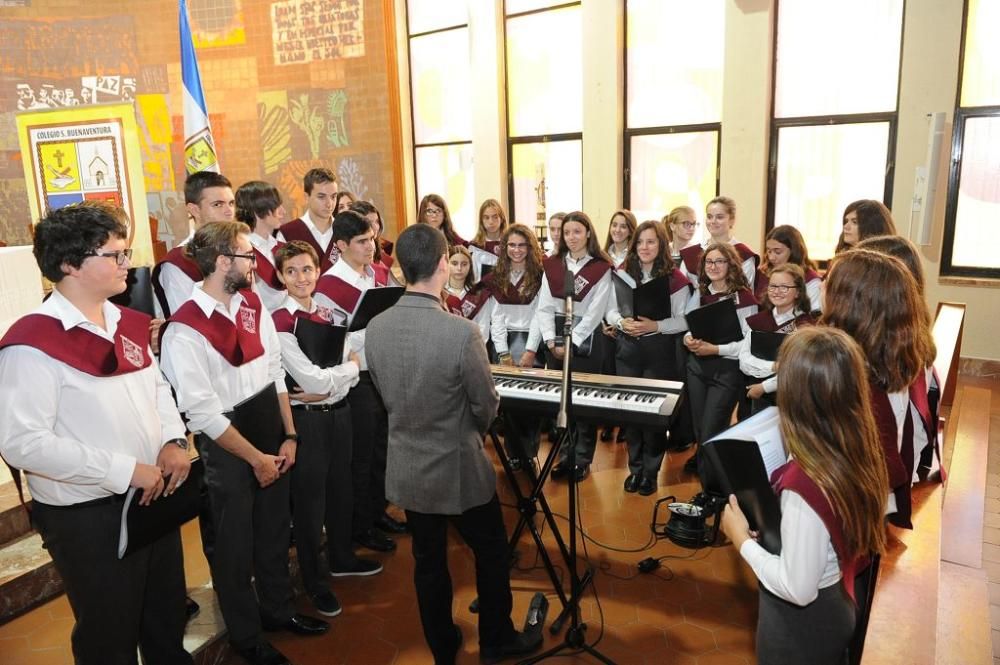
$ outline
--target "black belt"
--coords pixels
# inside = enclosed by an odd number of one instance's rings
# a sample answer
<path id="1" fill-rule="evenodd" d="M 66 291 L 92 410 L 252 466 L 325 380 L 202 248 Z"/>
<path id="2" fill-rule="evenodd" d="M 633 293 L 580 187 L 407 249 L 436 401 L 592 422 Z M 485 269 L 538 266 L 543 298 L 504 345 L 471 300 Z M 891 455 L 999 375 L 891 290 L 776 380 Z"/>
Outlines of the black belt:
<path id="1" fill-rule="evenodd" d="M 332 404 L 297 404 L 291 405 L 292 409 L 310 412 L 327 412 L 343 408 L 346 404 L 346 400 L 341 400 Z"/>
<path id="2" fill-rule="evenodd" d="M 60 510 L 58 511 L 83 508 L 95 507 L 105 505 L 123 504 L 127 495 L 125 494 L 113 494 L 108 496 L 68 505 L 62 505 L 46 504 L 33 499 L 33 505 L 47 509 Z"/>

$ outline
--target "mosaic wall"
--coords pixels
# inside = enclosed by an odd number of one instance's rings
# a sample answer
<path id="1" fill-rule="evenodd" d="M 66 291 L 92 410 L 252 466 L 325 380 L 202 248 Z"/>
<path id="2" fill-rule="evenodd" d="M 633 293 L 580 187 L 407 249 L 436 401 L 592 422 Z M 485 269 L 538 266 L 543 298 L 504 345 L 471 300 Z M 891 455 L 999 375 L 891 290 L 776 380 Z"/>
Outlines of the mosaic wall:
<path id="1" fill-rule="evenodd" d="M 382 2 L 373 0 L 188 0 L 204 90 L 222 169 L 236 186 L 250 179 L 265 179 L 281 189 L 290 216 L 303 211 L 302 175 L 315 165 L 335 169 L 344 187 L 380 206 L 390 235 L 396 227 L 389 120 Z M 0 239 L 10 244 L 28 243 L 30 223 L 14 119 L 18 111 L 126 100 L 135 103 L 150 214 L 158 218 L 161 238 L 168 241 L 184 227 L 181 94 L 177 0 L 88 0 L 84 17 L 76 4 L 62 0 L 0 1 Z"/>

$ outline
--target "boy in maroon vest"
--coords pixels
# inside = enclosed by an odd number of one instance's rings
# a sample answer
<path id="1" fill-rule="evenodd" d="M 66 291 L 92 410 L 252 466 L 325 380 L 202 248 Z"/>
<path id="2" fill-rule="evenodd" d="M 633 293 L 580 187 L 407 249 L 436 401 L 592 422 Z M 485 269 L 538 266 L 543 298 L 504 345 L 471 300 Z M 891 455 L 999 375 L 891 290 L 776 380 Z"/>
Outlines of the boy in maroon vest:
<path id="1" fill-rule="evenodd" d="M 235 200 L 230 180 L 221 174 L 206 171 L 192 174 L 186 180 L 184 189 L 186 209 L 194 222 L 194 232 L 207 223 L 233 221 L 235 214 Z M 193 233 L 182 240 L 155 266 L 151 276 L 159 314 L 166 318 L 190 297 L 192 286 L 203 278 L 196 263 L 186 257 L 183 248 L 192 238 Z"/>
<path id="2" fill-rule="evenodd" d="M 296 614 L 287 560 L 290 528 L 289 469 L 295 462 L 298 439 L 290 410 L 281 362 L 281 350 L 272 318 L 265 312 L 258 296 L 249 289 L 255 255 L 249 240 L 249 227 L 239 222 L 210 223 L 198 230 L 186 248 L 188 257 L 196 261 L 205 279 L 164 326 L 162 369 L 176 390 L 179 408 L 187 414 L 190 429 L 195 432 L 204 464 L 209 507 L 215 532 L 214 551 L 208 556 L 213 581 L 232 645 L 251 664 L 280 665 L 288 661 L 261 636 L 262 630 L 284 630 L 307 635 L 323 634 L 329 627 L 324 621 Z M 277 409 L 285 433 L 282 441 L 259 441 L 254 431 L 239 431 L 232 421 L 237 406 L 251 399 L 263 399 L 258 409 Z"/>
<path id="3" fill-rule="evenodd" d="M 338 251 L 332 236 L 332 227 L 336 196 L 338 189 L 336 176 L 329 168 L 312 168 L 304 176 L 303 185 L 307 198 L 307 210 L 301 217 L 286 223 L 280 227 L 277 237 L 280 242 L 298 240 L 306 242 L 312 246 L 320 258 L 320 271 L 325 272 L 337 261 Z"/>
<path id="4" fill-rule="evenodd" d="M 142 492 L 141 503 L 147 504 L 184 483 L 190 468 L 183 423 L 149 347 L 149 316 L 113 305 L 107 299 L 124 291 L 131 250 L 127 249 L 127 229 L 105 209 L 72 205 L 49 213 L 36 227 L 34 253 L 44 276 L 56 284 L 49 299 L 34 312 L 18 320 L 0 342 L 0 451 L 10 464 L 25 471 L 33 500 L 32 519 L 65 585 L 76 623 L 71 637 L 75 663 L 134 662 L 138 646 L 146 663 L 192 663 L 183 646 L 185 581 L 179 528 L 120 561 L 116 556 L 124 494 L 130 486 Z"/>
<path id="5" fill-rule="evenodd" d="M 352 529 L 355 542 L 366 548 L 383 552 L 395 549 L 395 541 L 379 532 L 404 533 L 406 526 L 385 514 L 385 471 L 387 443 L 387 414 L 368 372 L 364 354 L 364 330 L 350 334 L 348 342 L 361 359 L 361 371 L 358 385 L 351 389 L 348 398 L 351 407 L 353 447 L 352 470 L 354 485 L 354 516 Z M 314 297 L 317 303 L 334 311 L 350 325 L 363 292 L 369 289 L 390 285 L 389 272 L 383 263 L 374 263 L 374 233 L 366 218 L 355 212 L 348 210 L 337 214 L 332 227 L 332 237 L 341 257 L 319 280 Z"/>

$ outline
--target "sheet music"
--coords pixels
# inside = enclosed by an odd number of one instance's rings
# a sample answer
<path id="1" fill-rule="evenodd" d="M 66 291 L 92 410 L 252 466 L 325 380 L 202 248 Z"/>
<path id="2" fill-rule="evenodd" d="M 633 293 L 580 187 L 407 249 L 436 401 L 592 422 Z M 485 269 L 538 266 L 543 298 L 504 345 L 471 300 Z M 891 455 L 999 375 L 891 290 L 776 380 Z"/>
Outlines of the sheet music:
<path id="1" fill-rule="evenodd" d="M 739 423 L 716 436 L 711 440 L 720 439 L 740 440 L 750 442 L 755 442 L 758 446 L 769 479 L 774 470 L 787 462 L 788 457 L 780 431 L 780 419 L 777 407 L 770 407 Z"/>

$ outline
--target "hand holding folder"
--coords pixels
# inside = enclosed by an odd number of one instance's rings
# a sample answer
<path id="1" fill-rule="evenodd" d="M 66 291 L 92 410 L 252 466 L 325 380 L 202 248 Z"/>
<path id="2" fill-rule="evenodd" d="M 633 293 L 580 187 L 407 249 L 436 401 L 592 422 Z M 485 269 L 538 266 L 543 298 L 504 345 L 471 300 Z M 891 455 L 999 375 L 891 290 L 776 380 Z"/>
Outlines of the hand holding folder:
<path id="1" fill-rule="evenodd" d="M 725 298 L 687 313 L 685 317 L 692 337 L 715 345 L 719 345 L 743 340 L 743 333 L 741 324 L 737 314 L 735 302 L 730 298 Z"/>
<path id="2" fill-rule="evenodd" d="M 122 512 L 118 550 L 118 559 L 131 554 L 156 541 L 198 515 L 201 502 L 201 487 L 204 468 L 200 457 L 192 461 L 188 477 L 171 495 L 162 495 L 148 505 L 140 505 L 143 491 L 134 487 L 128 490 Z"/>
<path id="3" fill-rule="evenodd" d="M 374 317 L 395 305 L 406 289 L 400 286 L 387 286 L 367 289 L 362 295 L 353 315 L 349 328 L 349 332 L 363 330 Z"/>
<path id="4" fill-rule="evenodd" d="M 670 285 L 668 275 L 662 275 L 643 284 L 636 284 L 632 278 L 625 273 L 618 271 L 612 273 L 612 280 L 619 313 L 624 318 L 637 319 L 641 317 L 656 321 L 671 318 Z"/>

